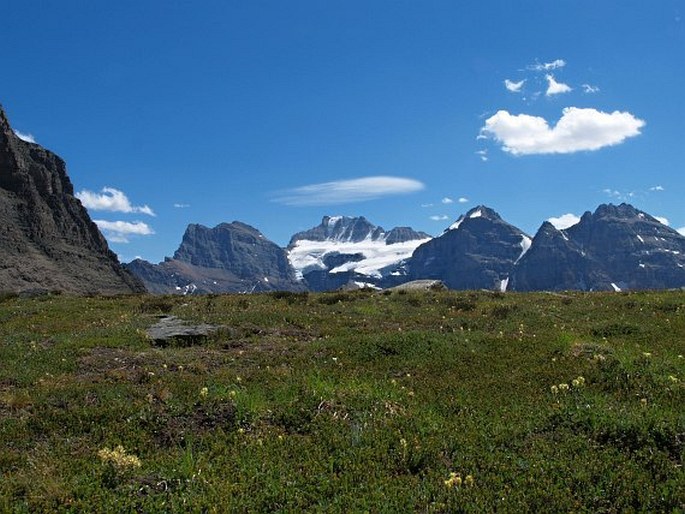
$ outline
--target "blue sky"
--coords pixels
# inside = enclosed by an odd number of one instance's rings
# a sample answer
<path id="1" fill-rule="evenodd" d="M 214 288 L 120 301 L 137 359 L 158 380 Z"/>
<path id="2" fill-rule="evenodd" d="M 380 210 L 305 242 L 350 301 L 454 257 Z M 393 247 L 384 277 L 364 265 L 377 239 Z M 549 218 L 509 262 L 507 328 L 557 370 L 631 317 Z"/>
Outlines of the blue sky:
<path id="1" fill-rule="evenodd" d="M 317 225 L 324 214 L 362 215 L 387 229 L 402 224 L 437 235 L 463 212 L 480 203 L 494 207 L 505 219 L 533 235 L 544 219 L 593 210 L 601 203 L 627 201 L 678 228 L 685 227 L 684 181 L 685 145 L 685 4 L 681 0 L 419 1 L 394 0 L 201 2 L 64 0 L 60 2 L 4 1 L 0 43 L 4 51 L 0 96 L 14 129 L 65 158 L 73 185 L 123 261 L 139 256 L 154 262 L 174 253 L 189 222 L 211 226 L 234 219 L 249 223 L 283 246 L 293 233 Z"/>

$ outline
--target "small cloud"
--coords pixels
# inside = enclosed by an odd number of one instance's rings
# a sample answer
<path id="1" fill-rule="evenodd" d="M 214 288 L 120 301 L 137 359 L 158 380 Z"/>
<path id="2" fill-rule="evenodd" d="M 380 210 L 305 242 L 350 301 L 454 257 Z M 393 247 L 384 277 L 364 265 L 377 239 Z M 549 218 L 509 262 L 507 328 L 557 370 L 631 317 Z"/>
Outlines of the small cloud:
<path id="1" fill-rule="evenodd" d="M 562 83 L 556 81 L 553 75 L 549 74 L 545 76 L 548 83 L 548 87 L 546 91 L 546 96 L 551 96 L 566 93 L 572 91 L 572 88 L 566 84 Z"/>
<path id="2" fill-rule="evenodd" d="M 659 185 L 655 185 L 657 186 L 650 187 L 649 190 L 649 191 L 656 192 L 661 192 L 665 190 L 663 186 Z"/>
<path id="3" fill-rule="evenodd" d="M 562 59 L 557 59 L 553 61 L 548 63 L 536 63 L 527 67 L 529 70 L 538 71 L 549 71 L 561 68 L 565 66 L 566 62 Z"/>
<path id="4" fill-rule="evenodd" d="M 130 213 L 139 213 L 153 216 L 157 216 L 150 207 L 146 205 L 140 206 L 132 206 L 125 193 L 117 189 L 109 187 L 105 187 L 98 193 L 86 190 L 79 191 L 75 195 L 87 209 L 97 211 L 104 211 Z"/>
<path id="5" fill-rule="evenodd" d="M 464 204 L 469 202 L 468 198 L 464 197 L 460 197 L 458 200 L 458 203 Z"/>
<path id="6" fill-rule="evenodd" d="M 576 224 L 580 221 L 580 217 L 576 215 L 571 213 L 567 213 L 562 215 L 558 217 L 552 217 L 546 220 L 559 230 L 563 230 L 568 228 Z"/>
<path id="7" fill-rule="evenodd" d="M 669 221 L 667 218 L 658 216 L 654 216 L 654 218 L 662 224 L 666 226 L 669 226 Z"/>
<path id="8" fill-rule="evenodd" d="M 630 192 L 625 192 L 607 188 L 602 191 L 602 192 L 612 198 L 622 201 L 628 201 L 636 196 L 636 193 L 632 191 Z"/>
<path id="9" fill-rule="evenodd" d="M 504 84 L 507 90 L 514 93 L 520 93 L 524 84 L 527 81 L 524 79 L 518 82 L 514 82 L 508 79 L 505 79 Z"/>
<path id="10" fill-rule="evenodd" d="M 173 206 L 175 208 L 189 208 L 190 206 L 190 204 L 182 203 L 174 203 Z"/>
<path id="11" fill-rule="evenodd" d="M 33 135 L 29 133 L 23 133 L 17 130 L 14 130 L 15 135 L 20 139 L 26 142 L 32 143 L 36 143 L 36 141 Z"/>
<path id="12" fill-rule="evenodd" d="M 554 127 L 550 127 L 544 118 L 525 114 L 513 115 L 504 109 L 487 119 L 480 133 L 491 137 L 502 145 L 503 151 L 516 155 L 551 154 L 564 154 L 582 151 L 592 151 L 624 142 L 627 138 L 637 136 L 645 123 L 628 112 L 615 111 L 611 113 L 602 112 L 592 108 L 567 107 L 562 112 L 562 116 Z"/>
<path id="13" fill-rule="evenodd" d="M 445 215 L 433 215 L 435 216 L 430 216 L 430 219 L 434 221 L 441 221 L 448 220 L 449 218 L 449 216 Z"/>
<path id="14" fill-rule="evenodd" d="M 154 234 L 154 230 L 150 226 L 143 222 L 137 221 L 133 222 L 119 221 L 93 220 L 109 241 L 116 243 L 128 243 L 129 241 L 128 236 L 133 235 L 144 236 Z"/>
<path id="15" fill-rule="evenodd" d="M 342 204 L 367 201 L 389 196 L 404 194 L 420 191 L 426 187 L 422 182 L 412 179 L 388 176 L 373 176 L 356 179 L 343 180 L 303 186 L 279 192 L 273 201 L 292 206 L 313 206 Z"/>
<path id="16" fill-rule="evenodd" d="M 684 236 L 685 236 L 685 227 L 680 227 L 682 228 L 677 229 L 677 232 Z"/>
<path id="17" fill-rule="evenodd" d="M 444 197 L 441 201 L 442 204 L 450 204 L 454 203 L 454 200 L 448 197 Z"/>
<path id="18" fill-rule="evenodd" d="M 487 150 L 480 150 L 475 152 L 480 157 L 483 162 L 487 162 L 488 160 Z M 479 137 L 482 139 L 487 139 L 486 135 L 481 134 Z"/>
<path id="19" fill-rule="evenodd" d="M 594 94 L 599 92 L 600 88 L 599 87 L 588 84 L 582 84 L 581 87 L 583 88 L 583 92 L 587 94 Z"/>
<path id="20" fill-rule="evenodd" d="M 429 208 L 434 206 L 434 204 L 432 203 L 424 203 L 426 204 L 421 204 L 421 207 L 424 208 Z"/>

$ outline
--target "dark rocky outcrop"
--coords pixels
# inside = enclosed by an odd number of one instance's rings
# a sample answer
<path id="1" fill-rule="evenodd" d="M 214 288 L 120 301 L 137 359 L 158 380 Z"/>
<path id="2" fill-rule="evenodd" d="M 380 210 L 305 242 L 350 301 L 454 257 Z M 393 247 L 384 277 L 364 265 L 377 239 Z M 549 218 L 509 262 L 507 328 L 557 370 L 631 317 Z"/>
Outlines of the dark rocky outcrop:
<path id="1" fill-rule="evenodd" d="M 429 234 L 419 231 L 418 232 L 409 227 L 396 227 L 387 232 L 385 239 L 385 244 L 388 245 L 410 241 L 425 239 L 432 237 Z"/>
<path id="2" fill-rule="evenodd" d="M 504 290 L 513 266 L 529 247 L 530 239 L 524 232 L 506 222 L 493 210 L 484 206 L 479 206 L 472 209 L 462 216 L 440 236 L 428 241 L 417 248 L 408 262 L 410 280 L 434 279 L 443 281 L 449 289 L 487 289 Z"/>
<path id="3" fill-rule="evenodd" d="M 511 289 L 522 291 L 575 289 L 584 290 L 621 290 L 676 288 L 685 287 L 685 237 L 652 217 L 628 204 L 599 206 L 594 213 L 586 212 L 578 223 L 561 232 L 547 223 L 542 226 L 534 238 L 531 250 L 520 260 L 512 274 L 510 285 Z"/>
<path id="4" fill-rule="evenodd" d="M 36 144 L 20 140 L 13 131 L 4 112 L 0 106 L 0 290 L 19 291 L 39 288 L 80 294 L 87 293 L 118 294 L 145 291 L 142 283 L 123 269 L 114 253 L 109 250 L 107 243 L 79 200 L 75 198 L 72 184 L 67 174 L 64 161 L 56 155 Z"/>
<path id="5" fill-rule="evenodd" d="M 154 264 L 141 260 L 136 260 L 128 264 L 127 268 L 142 280 L 152 293 L 199 293 L 252 292 L 282 290 L 297 291 L 305 288 L 295 279 L 295 273 L 288 260 L 284 250 L 264 237 L 259 231 L 248 225 L 237 221 L 232 223 L 223 223 L 213 228 L 191 223 L 187 228 L 181 243 L 173 258 L 168 258 L 162 263 Z"/>

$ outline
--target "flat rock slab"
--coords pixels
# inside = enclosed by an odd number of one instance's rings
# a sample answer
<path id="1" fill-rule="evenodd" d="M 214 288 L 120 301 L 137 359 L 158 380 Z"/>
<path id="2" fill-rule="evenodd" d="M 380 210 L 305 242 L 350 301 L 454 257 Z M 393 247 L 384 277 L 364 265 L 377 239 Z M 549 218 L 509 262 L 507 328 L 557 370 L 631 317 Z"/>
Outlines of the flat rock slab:
<path id="1" fill-rule="evenodd" d="M 218 331 L 220 327 L 207 324 L 189 325 L 184 321 L 174 316 L 164 316 L 154 325 L 146 331 L 147 335 L 151 338 L 156 346 L 190 346 L 200 344 L 206 340 L 208 336 Z"/>
<path id="2" fill-rule="evenodd" d="M 391 288 L 388 290 L 395 291 L 428 291 L 432 290 L 434 291 L 447 289 L 446 285 L 442 281 L 438 280 L 414 280 Z"/>

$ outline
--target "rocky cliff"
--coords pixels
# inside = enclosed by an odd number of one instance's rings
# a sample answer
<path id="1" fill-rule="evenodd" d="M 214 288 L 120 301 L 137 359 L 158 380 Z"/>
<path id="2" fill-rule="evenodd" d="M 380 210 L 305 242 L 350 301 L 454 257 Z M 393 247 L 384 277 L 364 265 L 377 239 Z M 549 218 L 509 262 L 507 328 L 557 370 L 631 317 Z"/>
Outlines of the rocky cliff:
<path id="1" fill-rule="evenodd" d="M 87 293 L 118 294 L 144 291 L 143 284 L 120 266 L 118 260 L 78 199 L 74 197 L 73 187 L 67 173 L 64 161 L 56 155 L 36 144 L 20 140 L 12 129 L 4 111 L 0 105 L 0 290 L 17 292 L 32 289 L 53 290 L 80 294 Z"/>
<path id="2" fill-rule="evenodd" d="M 187 227 L 181 243 L 173 258 L 158 264 L 137 260 L 127 265 L 128 269 L 142 280 L 151 292 L 162 293 L 198 293 L 253 292 L 279 290 L 297 291 L 304 288 L 295 278 L 295 272 L 288 261 L 285 251 L 251 226 L 236 221 L 232 223 L 223 223 L 213 228 L 192 224 Z"/>

